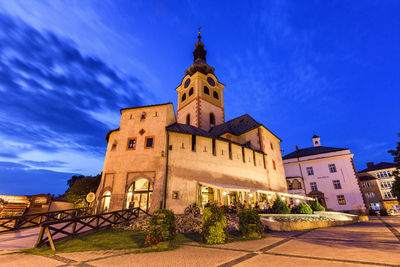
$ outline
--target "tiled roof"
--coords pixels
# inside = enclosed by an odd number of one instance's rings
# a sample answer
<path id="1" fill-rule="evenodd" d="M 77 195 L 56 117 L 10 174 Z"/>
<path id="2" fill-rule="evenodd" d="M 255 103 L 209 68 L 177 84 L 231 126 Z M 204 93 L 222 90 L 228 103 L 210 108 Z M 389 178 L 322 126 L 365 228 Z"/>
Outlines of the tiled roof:
<path id="1" fill-rule="evenodd" d="M 291 153 L 290 153 L 283 157 L 284 160 L 287 159 L 302 157 L 320 154 L 334 152 L 338 151 L 347 150 L 347 148 L 338 148 L 322 146 L 319 146 L 315 147 L 311 147 L 297 150 Z"/>
<path id="2" fill-rule="evenodd" d="M 246 145 L 235 142 L 225 138 L 219 137 L 219 136 L 201 129 L 194 126 L 189 125 L 185 124 L 175 123 L 166 127 L 166 130 L 170 132 L 177 132 L 179 133 L 190 134 L 198 136 L 202 136 L 212 138 L 231 143 L 236 144 L 243 147 L 247 147 L 251 149 L 260 153 L 264 154 L 264 152 L 260 150 L 256 149 L 253 148 Z"/>
<path id="3" fill-rule="evenodd" d="M 230 133 L 238 136 L 250 130 L 262 125 L 255 120 L 250 116 L 247 114 L 241 116 L 224 123 L 216 126 L 211 129 L 210 132 L 215 135 L 219 136 L 226 133 Z"/>
<path id="4" fill-rule="evenodd" d="M 363 176 L 359 176 L 359 180 L 362 181 L 366 181 L 378 179 L 372 176 L 363 175 L 365 176 Z"/>
<path id="5" fill-rule="evenodd" d="M 366 172 L 379 170 L 391 168 L 395 168 L 396 166 L 396 164 L 395 163 L 385 162 L 381 162 L 377 164 L 358 172 L 361 173 Z"/>

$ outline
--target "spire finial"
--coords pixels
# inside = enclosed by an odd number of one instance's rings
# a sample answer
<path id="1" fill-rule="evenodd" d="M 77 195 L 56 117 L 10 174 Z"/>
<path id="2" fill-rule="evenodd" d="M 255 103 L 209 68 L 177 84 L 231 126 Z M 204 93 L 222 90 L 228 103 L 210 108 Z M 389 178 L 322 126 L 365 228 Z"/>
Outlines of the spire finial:
<path id="1" fill-rule="evenodd" d="M 201 28 L 203 27 L 199 27 L 198 30 L 198 39 L 200 42 L 201 36 Z"/>

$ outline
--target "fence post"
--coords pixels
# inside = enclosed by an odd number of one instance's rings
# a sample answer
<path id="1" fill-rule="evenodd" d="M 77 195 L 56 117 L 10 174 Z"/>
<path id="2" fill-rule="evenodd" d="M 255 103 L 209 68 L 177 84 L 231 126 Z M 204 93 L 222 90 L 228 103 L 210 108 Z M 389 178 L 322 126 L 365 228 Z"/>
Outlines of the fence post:
<path id="1" fill-rule="evenodd" d="M 43 238 L 44 232 L 44 228 L 42 224 L 40 227 L 40 230 L 36 244 L 35 243 L 34 247 L 38 247 L 40 244 Z"/>
<path id="2" fill-rule="evenodd" d="M 55 245 L 54 243 L 49 229 L 47 225 L 46 227 L 46 231 L 50 245 L 52 250 L 54 251 L 56 250 Z"/>

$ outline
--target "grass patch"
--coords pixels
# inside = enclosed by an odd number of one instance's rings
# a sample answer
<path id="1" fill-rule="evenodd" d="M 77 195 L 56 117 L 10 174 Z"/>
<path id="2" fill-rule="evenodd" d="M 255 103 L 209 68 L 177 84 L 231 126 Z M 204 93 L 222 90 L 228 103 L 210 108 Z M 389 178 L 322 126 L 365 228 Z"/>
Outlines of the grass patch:
<path id="1" fill-rule="evenodd" d="M 52 255 L 57 253 L 76 252 L 104 250 L 134 249 L 130 251 L 127 251 L 126 254 L 137 253 L 155 252 L 172 250 L 177 248 L 181 245 L 190 242 L 194 242 L 205 245 L 202 241 L 201 234 L 196 233 L 184 234 L 178 234 L 170 247 L 145 247 L 144 244 L 146 236 L 146 233 L 142 231 L 133 231 L 116 228 L 111 228 L 90 234 L 76 237 L 72 239 L 55 242 L 56 251 L 52 251 L 49 246 L 45 246 L 37 248 L 24 249 L 19 252 L 37 255 Z M 255 239 L 242 237 L 241 232 L 232 232 L 234 233 L 229 233 L 227 242 L 229 243 L 233 242 L 255 240 Z"/>

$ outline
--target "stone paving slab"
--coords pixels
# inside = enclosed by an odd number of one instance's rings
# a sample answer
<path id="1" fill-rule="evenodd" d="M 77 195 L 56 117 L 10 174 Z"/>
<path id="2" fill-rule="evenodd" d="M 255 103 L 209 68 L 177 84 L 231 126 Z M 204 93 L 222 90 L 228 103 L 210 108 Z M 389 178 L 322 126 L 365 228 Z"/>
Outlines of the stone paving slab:
<path id="1" fill-rule="evenodd" d="M 249 266 L 254 267 L 277 266 L 282 266 L 289 267 L 293 266 L 296 267 L 300 266 L 315 267 L 353 267 L 357 266 L 359 267 L 366 266 L 364 267 L 373 266 L 377 265 L 361 264 L 363 265 L 351 263 L 337 262 L 311 259 L 297 258 L 285 256 L 280 256 L 260 254 L 234 266 L 240 267 L 244 267 Z"/>
<path id="2" fill-rule="evenodd" d="M 400 264 L 400 244 L 388 243 L 390 244 L 346 241 L 311 240 L 305 239 L 300 239 L 298 240 L 292 240 L 280 246 L 271 249 L 270 252 L 274 252 L 291 255 L 318 257 L 334 259 L 351 260 L 367 262 L 373 262 L 387 264 Z"/>
<path id="3" fill-rule="evenodd" d="M 225 244 L 213 245 L 213 247 L 224 248 L 236 249 L 240 249 L 250 251 L 255 251 L 263 248 L 279 241 L 283 240 L 285 238 L 271 237 L 267 236 L 266 238 L 258 240 L 246 241 L 241 241 L 239 245 L 239 242 L 229 243 Z"/>
<path id="4" fill-rule="evenodd" d="M 0 255 L 0 266 L 5 267 L 15 267 L 22 266 L 20 267 L 33 266 L 47 267 L 50 266 L 58 266 L 63 265 L 65 264 L 61 262 L 54 259 L 49 258 L 40 256 L 33 255 L 15 254 L 10 254 L 8 255 Z"/>
<path id="5" fill-rule="evenodd" d="M 208 267 L 221 265 L 226 262 L 245 255 L 249 253 L 242 252 L 209 248 L 186 246 L 184 246 L 176 250 L 161 252 L 157 252 L 138 254 L 129 254 L 96 261 L 89 261 L 88 264 L 95 266 L 139 266 L 174 266 L 185 267 L 206 266 Z"/>

